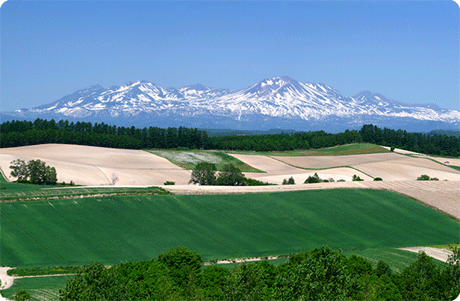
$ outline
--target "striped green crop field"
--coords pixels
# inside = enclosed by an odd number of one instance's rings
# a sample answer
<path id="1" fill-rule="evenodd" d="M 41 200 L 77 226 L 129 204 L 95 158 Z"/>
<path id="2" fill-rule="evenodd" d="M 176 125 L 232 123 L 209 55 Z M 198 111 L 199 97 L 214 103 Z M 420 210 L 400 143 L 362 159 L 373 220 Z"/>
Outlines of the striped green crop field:
<path id="1" fill-rule="evenodd" d="M 42 199 L 74 197 L 108 194 L 168 194 L 168 192 L 161 188 L 157 187 L 115 187 L 111 186 L 103 187 L 64 187 L 64 188 L 34 185 L 30 185 L 24 186 L 29 189 L 21 189 L 25 184 L 10 183 L 6 190 L 0 190 L 0 201 L 5 201 L 25 199 Z"/>
<path id="2" fill-rule="evenodd" d="M 379 248 L 390 248 L 458 243 L 460 227 L 459 223 L 409 198 L 388 191 L 344 189 L 234 195 L 152 195 L 101 197 L 44 201 L 1 203 L 1 266 L 46 266 L 87 264 L 93 261 L 101 261 L 108 264 L 149 259 L 178 245 L 183 245 L 202 254 L 205 260 L 287 254 L 326 245 L 332 248 L 345 250 Z"/>
<path id="3" fill-rule="evenodd" d="M 318 149 L 294 150 L 282 151 L 258 152 L 252 151 L 228 151 L 228 153 L 239 154 L 257 155 L 276 156 L 330 156 L 353 155 L 362 154 L 381 153 L 390 152 L 390 151 L 381 146 L 375 144 L 365 143 L 352 143 L 354 144 L 349 144 L 330 147 Z"/>
<path id="4" fill-rule="evenodd" d="M 75 276 L 71 275 L 67 275 L 65 276 L 39 277 L 29 278 L 25 278 L 15 279 L 13 286 L 8 289 L 0 291 L 2 296 L 11 300 L 14 300 L 14 296 L 17 290 L 21 289 L 25 290 L 31 294 L 31 301 L 46 300 L 59 300 L 59 289 L 64 288 L 68 280 Z"/>

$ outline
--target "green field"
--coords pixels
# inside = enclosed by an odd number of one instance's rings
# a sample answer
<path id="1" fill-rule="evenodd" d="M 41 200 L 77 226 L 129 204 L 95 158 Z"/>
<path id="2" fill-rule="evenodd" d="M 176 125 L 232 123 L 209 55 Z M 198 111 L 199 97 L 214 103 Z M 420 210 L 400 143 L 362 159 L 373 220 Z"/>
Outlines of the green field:
<path id="1" fill-rule="evenodd" d="M 14 300 L 14 295 L 19 288 L 25 290 L 31 294 L 31 300 L 58 300 L 59 289 L 64 288 L 67 282 L 67 280 L 74 276 L 63 276 L 41 277 L 29 278 L 15 279 L 13 286 L 11 288 L 1 291 L 2 296 L 9 299 Z"/>
<path id="2" fill-rule="evenodd" d="M 62 188 L 36 185 L 31 185 L 23 186 L 26 184 L 17 184 L 13 183 L 9 184 L 6 190 L 0 190 L 0 200 L 4 201 L 8 201 L 22 199 L 42 199 L 61 198 L 73 196 L 77 197 L 94 195 L 107 194 L 164 194 L 168 192 L 158 187 L 148 187 L 144 188 L 140 187 L 135 187 L 131 188 L 127 187 L 69 187 Z M 23 189 L 25 187 L 28 189 Z"/>
<path id="3" fill-rule="evenodd" d="M 350 144 L 331 147 L 327 148 L 317 149 L 301 150 L 281 151 L 265 152 L 243 151 L 229 151 L 229 153 L 240 154 L 258 155 L 275 156 L 328 156 L 349 155 L 364 154 L 377 153 L 388 152 L 390 151 L 380 146 L 375 144 L 365 143 L 356 143 L 354 144 Z"/>
<path id="4" fill-rule="evenodd" d="M 152 258 L 174 246 L 183 245 L 202 254 L 204 260 L 287 254 L 326 245 L 334 249 L 353 250 L 376 248 L 389 248 L 458 243 L 460 227 L 459 223 L 404 196 L 385 191 L 348 189 L 350 190 L 326 190 L 236 195 L 147 195 L 55 200 L 47 201 L 1 203 L 1 266 L 38 266 L 81 265 L 96 261 L 112 264 L 129 261 L 138 261 Z"/>
<path id="5" fill-rule="evenodd" d="M 165 158 L 174 164 L 182 168 L 189 170 L 193 170 L 197 163 L 203 162 L 207 162 L 214 163 L 218 171 L 222 171 L 225 164 L 232 164 L 237 167 L 243 172 L 263 172 L 223 152 L 217 151 L 188 150 L 187 151 L 181 150 L 146 150 L 149 152 L 159 156 Z"/>
<path id="6" fill-rule="evenodd" d="M 377 249 L 372 249 L 358 250 L 344 251 L 343 254 L 347 256 L 355 255 L 360 256 L 371 262 L 375 269 L 377 265 L 380 260 L 384 261 L 389 265 L 393 272 L 400 273 L 413 262 L 417 259 L 417 253 L 397 249 L 387 248 L 381 248 Z M 444 263 L 436 259 L 432 259 L 435 264 L 442 268 L 444 267 Z"/>

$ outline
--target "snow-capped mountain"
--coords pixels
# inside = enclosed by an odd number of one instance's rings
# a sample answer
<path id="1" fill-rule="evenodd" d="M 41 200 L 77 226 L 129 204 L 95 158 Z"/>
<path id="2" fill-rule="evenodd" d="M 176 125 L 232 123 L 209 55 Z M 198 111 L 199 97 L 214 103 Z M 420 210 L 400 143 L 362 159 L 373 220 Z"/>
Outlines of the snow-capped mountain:
<path id="1" fill-rule="evenodd" d="M 235 128 L 254 129 L 287 128 L 300 130 L 321 129 L 339 130 L 358 127 L 365 123 L 373 123 L 381 126 L 415 128 L 422 126 L 436 128 L 458 128 L 460 123 L 460 112 L 455 110 L 445 110 L 433 105 L 408 104 L 388 99 L 381 95 L 365 91 L 351 97 L 342 96 L 340 92 L 325 84 L 302 83 L 285 76 L 275 78 L 265 79 L 245 89 L 237 91 L 209 88 L 200 84 L 178 88 L 164 88 L 147 81 L 130 82 L 122 86 L 113 86 L 107 89 L 97 85 L 76 92 L 49 104 L 26 110 L 20 110 L 2 114 L 6 119 L 23 118 L 31 119 L 36 118 L 79 119 L 118 124 L 125 123 L 144 126 L 186 126 L 214 128 Z"/>

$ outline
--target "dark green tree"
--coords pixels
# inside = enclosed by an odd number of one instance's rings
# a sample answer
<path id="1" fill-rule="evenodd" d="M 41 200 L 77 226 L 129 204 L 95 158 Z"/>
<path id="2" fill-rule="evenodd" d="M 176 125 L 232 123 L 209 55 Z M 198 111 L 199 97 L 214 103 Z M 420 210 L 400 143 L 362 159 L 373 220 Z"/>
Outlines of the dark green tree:
<path id="1" fill-rule="evenodd" d="M 234 186 L 240 186 L 245 185 L 245 178 L 240 169 L 232 164 L 226 164 L 223 166 L 223 170 L 218 173 L 218 176 L 216 182 L 217 185 Z"/>
<path id="2" fill-rule="evenodd" d="M 26 182 L 28 178 L 28 169 L 27 165 L 25 161 L 20 159 L 18 159 L 11 162 L 10 161 L 11 176 L 16 177 L 18 182 Z"/>
<path id="3" fill-rule="evenodd" d="M 190 183 L 202 185 L 214 185 L 216 182 L 216 172 L 217 168 L 216 168 L 215 164 L 207 162 L 199 162 L 195 167 L 193 171 L 192 170 L 191 178 L 189 182 Z"/>

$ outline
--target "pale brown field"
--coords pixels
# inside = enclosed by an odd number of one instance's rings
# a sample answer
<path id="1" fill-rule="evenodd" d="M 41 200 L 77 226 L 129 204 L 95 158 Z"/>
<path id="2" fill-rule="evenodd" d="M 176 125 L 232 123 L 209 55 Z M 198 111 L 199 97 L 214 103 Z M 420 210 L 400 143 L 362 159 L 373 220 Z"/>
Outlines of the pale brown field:
<path id="1" fill-rule="evenodd" d="M 400 158 L 402 156 L 394 153 L 376 153 L 374 154 L 346 155 L 340 156 L 274 156 L 273 158 L 286 163 L 290 165 L 295 166 L 300 168 L 311 169 L 322 169 L 334 167 L 345 166 L 353 166 L 359 164 L 392 160 Z"/>
<path id="2" fill-rule="evenodd" d="M 9 180 L 14 180 L 10 175 L 10 162 L 19 158 L 24 160 L 39 159 L 56 168 L 59 182 L 64 181 L 68 183 L 72 180 L 77 184 L 94 186 L 111 184 L 112 175 L 116 174 L 119 179 L 115 186 L 160 186 L 176 193 L 243 193 L 284 191 L 318 189 L 351 188 L 383 189 L 398 192 L 414 198 L 430 206 L 460 219 L 460 172 L 432 161 L 425 156 L 410 157 L 395 153 L 388 153 L 342 156 L 300 157 L 271 157 L 259 155 L 234 155 L 232 156 L 266 173 L 246 173 L 246 176 L 266 182 L 277 184 L 292 176 L 297 185 L 258 186 L 254 187 L 231 187 L 187 185 L 190 178 L 190 172 L 183 169 L 158 156 L 139 150 L 128 150 L 72 145 L 47 144 L 32 146 L 0 149 L 0 167 Z M 323 179 L 332 178 L 336 181 L 343 178 L 346 182 L 333 183 L 303 184 L 306 178 L 316 172 Z M 422 174 L 437 177 L 441 181 L 414 181 Z M 352 175 L 360 175 L 364 182 L 351 182 Z M 373 182 L 369 176 L 383 178 L 384 182 Z M 177 186 L 162 186 L 165 181 L 174 181 Z M 303 168 L 319 168 L 309 170 Z M 336 166 L 351 166 L 332 168 Z"/>
<path id="3" fill-rule="evenodd" d="M 180 184 L 187 184 L 190 178 L 190 173 L 171 163 L 167 160 L 158 156 L 139 150 L 128 150 L 75 145 L 53 144 L 0 149 L 0 166 L 9 180 L 13 180 L 10 175 L 10 162 L 18 158 L 26 161 L 34 159 L 39 159 L 56 168 L 59 182 L 65 181 L 67 184 L 71 181 L 79 185 L 110 185 L 114 173 L 119 179 L 116 185 L 161 185 L 166 181 L 174 181 Z"/>

